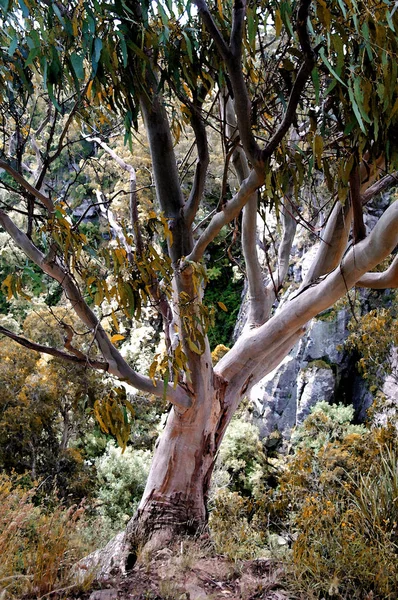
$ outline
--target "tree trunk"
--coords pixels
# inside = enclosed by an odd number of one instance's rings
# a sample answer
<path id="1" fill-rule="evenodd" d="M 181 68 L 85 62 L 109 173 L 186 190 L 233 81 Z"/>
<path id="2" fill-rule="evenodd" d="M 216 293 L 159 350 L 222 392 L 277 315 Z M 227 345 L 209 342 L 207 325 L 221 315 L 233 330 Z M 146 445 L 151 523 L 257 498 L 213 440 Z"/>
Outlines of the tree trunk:
<path id="1" fill-rule="evenodd" d="M 217 375 L 213 375 L 207 385 L 192 407 L 182 414 L 173 407 L 168 416 L 165 428 L 157 443 L 145 491 L 136 514 L 128 525 L 126 537 L 127 555 L 134 554 L 134 545 L 145 543 L 160 534 L 163 541 L 176 534 L 195 533 L 203 529 L 207 522 L 207 500 L 211 477 L 216 457 L 226 426 L 225 418 L 228 413 L 225 403 L 225 382 Z"/>

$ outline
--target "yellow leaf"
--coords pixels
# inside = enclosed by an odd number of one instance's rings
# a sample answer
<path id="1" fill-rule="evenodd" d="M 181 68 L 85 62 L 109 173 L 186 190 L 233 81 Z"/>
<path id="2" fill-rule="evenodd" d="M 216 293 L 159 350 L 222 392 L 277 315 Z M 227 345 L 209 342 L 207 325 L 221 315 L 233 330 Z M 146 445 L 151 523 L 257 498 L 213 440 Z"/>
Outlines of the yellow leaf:
<path id="1" fill-rule="evenodd" d="M 125 336 L 124 336 L 120 334 L 114 334 L 111 338 L 111 342 L 114 343 L 121 340 L 125 339 Z"/>
<path id="2" fill-rule="evenodd" d="M 158 364 L 156 359 L 155 359 L 150 366 L 149 371 L 149 376 L 150 378 L 156 386 L 155 380 L 154 379 Z"/>
<path id="3" fill-rule="evenodd" d="M 217 6 L 220 17 L 223 18 L 223 15 L 222 4 L 221 0 L 217 0 Z"/>
<path id="4" fill-rule="evenodd" d="M 188 343 L 190 350 L 199 355 L 203 354 L 202 353 L 198 346 L 190 339 L 188 337 Z"/>
<path id="5" fill-rule="evenodd" d="M 276 10 L 275 13 L 275 31 L 276 37 L 279 37 L 282 29 L 282 22 L 281 15 L 279 10 Z"/>
<path id="6" fill-rule="evenodd" d="M 11 299 L 13 295 L 13 286 L 12 288 L 13 280 L 13 275 L 10 273 L 4 280 L 2 283 L 2 288 L 5 290 L 7 287 L 7 300 Z"/>
<path id="7" fill-rule="evenodd" d="M 223 311 L 228 312 L 228 310 L 226 306 L 223 302 L 219 301 L 217 303 L 219 306 Z"/>
<path id="8" fill-rule="evenodd" d="M 93 85 L 93 80 L 91 80 L 88 85 L 86 94 L 89 99 L 91 98 L 92 87 Z"/>
<path id="9" fill-rule="evenodd" d="M 117 319 L 115 314 L 113 310 L 111 314 L 114 327 L 117 332 L 119 332 L 119 327 Z"/>
<path id="10" fill-rule="evenodd" d="M 324 147 L 324 145 L 323 138 L 319 135 L 315 135 L 313 143 L 313 149 L 315 156 L 317 165 L 320 170 L 322 167 L 322 155 Z"/>

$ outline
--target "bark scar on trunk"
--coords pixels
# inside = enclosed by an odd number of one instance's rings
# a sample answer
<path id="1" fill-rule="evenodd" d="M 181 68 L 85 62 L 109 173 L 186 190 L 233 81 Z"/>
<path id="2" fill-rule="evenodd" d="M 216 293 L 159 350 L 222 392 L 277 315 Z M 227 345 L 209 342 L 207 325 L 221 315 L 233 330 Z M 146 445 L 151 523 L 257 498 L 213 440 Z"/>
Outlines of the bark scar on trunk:
<path id="1" fill-rule="evenodd" d="M 249 387 L 251 382 L 253 379 L 253 374 L 251 374 L 247 379 L 241 389 L 241 390 L 240 394 L 242 395 L 246 392 Z"/>

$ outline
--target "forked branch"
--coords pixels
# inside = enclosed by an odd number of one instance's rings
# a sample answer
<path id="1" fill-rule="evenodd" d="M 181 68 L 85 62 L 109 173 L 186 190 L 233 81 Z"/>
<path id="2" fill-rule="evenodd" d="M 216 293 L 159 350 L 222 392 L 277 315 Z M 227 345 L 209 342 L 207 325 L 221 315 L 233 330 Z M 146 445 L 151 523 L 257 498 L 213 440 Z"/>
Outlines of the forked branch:
<path id="1" fill-rule="evenodd" d="M 108 364 L 108 372 L 125 381 L 142 391 L 154 394 L 159 397 L 165 396 L 170 402 L 183 409 L 188 408 L 191 404 L 191 400 L 186 391 L 179 387 L 175 388 L 169 385 L 164 387 L 154 385 L 151 379 L 135 372 L 128 364 L 112 343 L 96 315 L 87 304 L 72 277 L 61 265 L 55 256 L 46 257 L 15 224 L 4 211 L 0 210 L 0 224 L 29 259 L 33 261 L 41 270 L 59 283 L 77 315 L 86 326 L 93 333 L 98 346 L 105 360 Z"/>
<path id="2" fill-rule="evenodd" d="M 398 288 L 398 253 L 394 259 L 389 268 L 382 272 L 367 273 L 362 277 L 359 280 L 356 284 L 356 287 L 362 287 L 376 289 L 391 289 Z"/>

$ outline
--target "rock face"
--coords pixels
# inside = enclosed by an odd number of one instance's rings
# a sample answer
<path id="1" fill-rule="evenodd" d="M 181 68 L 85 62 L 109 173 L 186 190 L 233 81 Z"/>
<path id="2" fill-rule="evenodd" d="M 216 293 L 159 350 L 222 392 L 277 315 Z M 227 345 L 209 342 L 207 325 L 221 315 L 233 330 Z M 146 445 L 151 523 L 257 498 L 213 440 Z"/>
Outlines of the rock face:
<path id="1" fill-rule="evenodd" d="M 367 411 L 374 399 L 366 383 L 359 375 L 355 365 L 357 359 L 344 350 L 343 345 L 348 335 L 347 327 L 352 315 L 348 307 L 337 311 L 327 311 L 312 321 L 306 334 L 277 368 L 251 389 L 250 398 L 254 406 L 253 421 L 259 427 L 261 436 L 267 445 L 267 439 L 274 431 L 279 431 L 285 439 L 290 439 L 291 429 L 302 422 L 316 403 L 320 401 L 341 402 L 354 405 L 356 422 L 364 422 L 367 417 Z M 377 416 L 377 421 L 383 424 L 392 410 L 398 413 L 398 352 L 396 348 L 392 355 L 393 375 L 387 377 L 382 391 L 386 398 L 386 403 L 382 413 Z M 300 234 L 296 243 L 292 249 L 292 255 L 300 259 L 291 268 L 294 281 L 299 284 L 304 278 L 316 254 L 316 245 L 307 250 L 306 235 Z M 385 207 L 390 202 L 388 194 L 380 198 L 379 207 L 368 207 L 368 213 L 364 215 L 365 222 L 368 232 L 372 229 L 380 214 L 380 206 Z M 360 304 L 368 309 L 368 291 L 360 291 L 359 296 Z M 235 336 L 242 327 L 245 317 L 244 307 Z M 286 299 L 282 295 L 281 304 Z"/>
<path id="2" fill-rule="evenodd" d="M 370 403 L 370 397 L 365 386 L 360 387 L 353 362 L 345 353 L 342 346 L 348 334 L 347 326 L 351 316 L 346 308 L 333 315 L 326 314 L 317 319 L 313 320 L 306 334 L 279 366 L 252 389 L 250 397 L 254 407 L 253 417 L 255 424 L 259 427 L 261 437 L 266 438 L 275 430 L 281 432 L 284 438 L 288 439 L 292 428 L 303 421 L 317 402 L 350 401 L 355 390 L 358 395 L 363 416 Z"/>
<path id="3" fill-rule="evenodd" d="M 321 401 L 332 403 L 341 402 L 354 405 L 356 422 L 364 422 L 367 417 L 367 411 L 374 401 L 374 397 L 369 390 L 367 384 L 360 376 L 355 366 L 356 358 L 350 355 L 344 350 L 343 345 L 349 333 L 347 327 L 351 317 L 350 309 L 343 309 L 335 313 L 326 313 L 313 321 L 305 335 L 291 352 L 277 368 L 252 388 L 250 396 L 253 406 L 253 421 L 260 429 L 260 437 L 266 441 L 273 432 L 279 431 L 284 439 L 289 440 L 292 428 L 301 423 L 309 413 L 312 406 Z M 393 349 L 391 359 L 392 374 L 387 376 L 382 391 L 385 397 L 384 409 L 374 417 L 380 425 L 385 424 L 388 417 L 398 412 L 398 349 Z"/>

